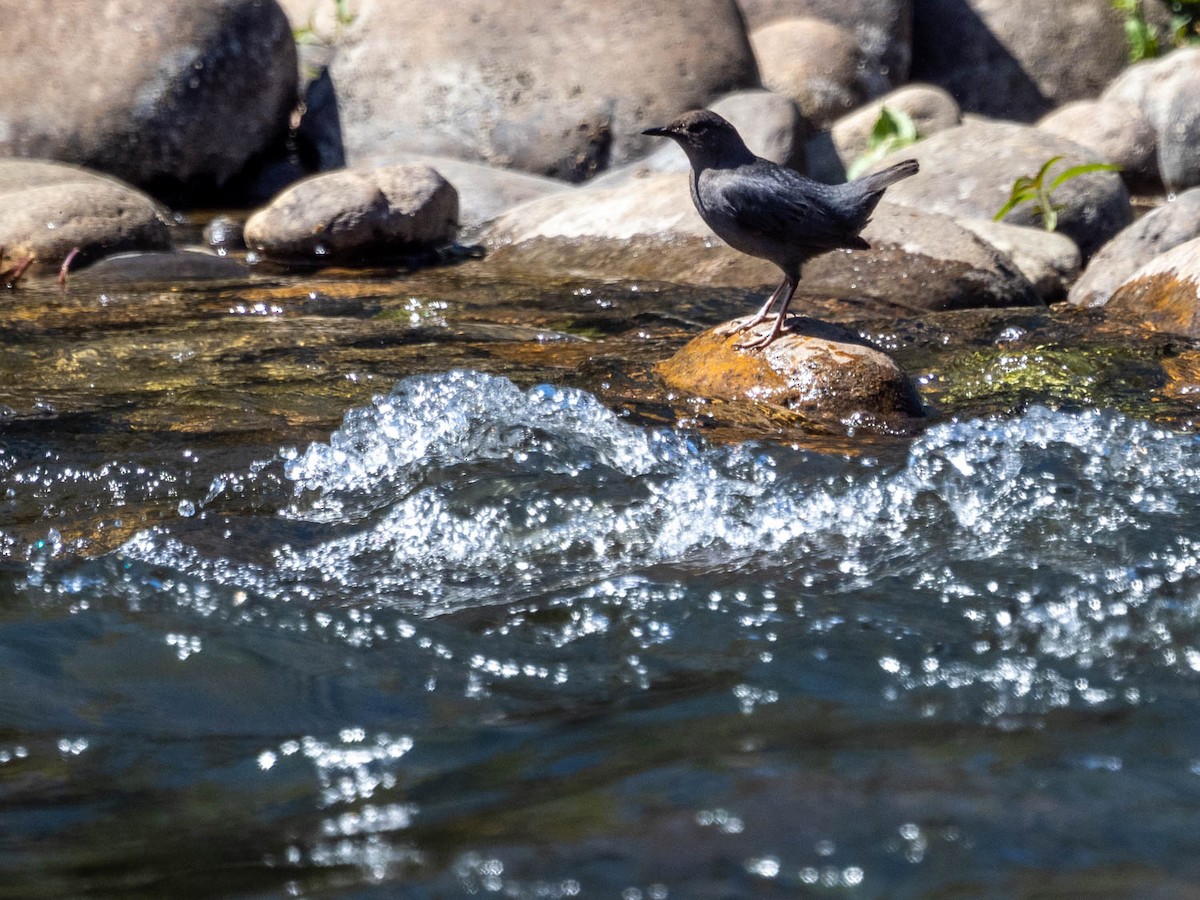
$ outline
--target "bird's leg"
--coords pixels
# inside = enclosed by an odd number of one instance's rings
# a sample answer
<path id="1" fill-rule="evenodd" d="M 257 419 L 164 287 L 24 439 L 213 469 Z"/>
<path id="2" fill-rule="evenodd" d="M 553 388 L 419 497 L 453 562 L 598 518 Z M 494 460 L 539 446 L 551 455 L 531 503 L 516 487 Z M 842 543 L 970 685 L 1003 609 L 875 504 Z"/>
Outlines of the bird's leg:
<path id="1" fill-rule="evenodd" d="M 788 276 L 781 288 L 785 288 L 780 309 L 770 330 L 765 337 L 745 343 L 734 345 L 738 349 L 762 349 L 774 341 L 782 331 L 787 314 L 788 308 L 795 292 L 798 280 Z"/>
<path id="2" fill-rule="evenodd" d="M 738 326 L 733 333 L 739 333 L 754 327 L 766 319 L 771 308 L 781 295 L 788 283 L 788 279 L 786 277 L 772 293 L 764 304 L 754 316 L 748 321 Z"/>

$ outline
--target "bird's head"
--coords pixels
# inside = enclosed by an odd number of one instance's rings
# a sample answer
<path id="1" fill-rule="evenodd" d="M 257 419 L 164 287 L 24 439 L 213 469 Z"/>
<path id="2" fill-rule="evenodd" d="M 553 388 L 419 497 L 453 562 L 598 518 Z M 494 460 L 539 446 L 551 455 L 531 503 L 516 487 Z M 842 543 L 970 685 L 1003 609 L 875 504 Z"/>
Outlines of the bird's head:
<path id="1" fill-rule="evenodd" d="M 667 137 L 675 141 L 686 153 L 692 166 L 696 170 L 737 165 L 753 161 L 755 157 L 748 149 L 734 127 L 720 115 L 708 110 L 697 110 L 682 114 L 666 126 L 643 130 L 644 135 Z"/>

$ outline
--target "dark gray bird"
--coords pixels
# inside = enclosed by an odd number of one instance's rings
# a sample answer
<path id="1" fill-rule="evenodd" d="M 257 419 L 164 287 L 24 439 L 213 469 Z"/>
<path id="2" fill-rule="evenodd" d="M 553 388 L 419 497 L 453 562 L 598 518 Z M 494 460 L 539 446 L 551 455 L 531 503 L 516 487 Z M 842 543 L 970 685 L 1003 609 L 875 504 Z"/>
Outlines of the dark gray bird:
<path id="1" fill-rule="evenodd" d="M 738 329 L 747 331 L 765 320 L 775 302 L 780 301 L 779 312 L 767 336 L 737 347 L 762 348 L 774 341 L 781 331 L 800 276 L 802 264 L 814 256 L 838 248 L 870 248 L 859 234 L 888 186 L 919 171 L 916 160 L 908 160 L 849 183 L 831 186 L 807 178 L 792 170 L 753 155 L 729 121 L 706 109 L 683 114 L 664 127 L 646 129 L 643 134 L 671 138 L 684 150 L 691 164 L 691 196 L 701 217 L 722 240 L 743 253 L 771 261 L 784 272 L 784 280 L 754 317 Z"/>

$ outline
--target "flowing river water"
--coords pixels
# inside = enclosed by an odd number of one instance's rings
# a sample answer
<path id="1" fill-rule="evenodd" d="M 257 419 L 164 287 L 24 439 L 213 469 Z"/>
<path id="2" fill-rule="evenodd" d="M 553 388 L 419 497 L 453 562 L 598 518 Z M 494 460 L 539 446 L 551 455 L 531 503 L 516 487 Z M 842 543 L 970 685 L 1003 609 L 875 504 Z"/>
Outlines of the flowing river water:
<path id="1" fill-rule="evenodd" d="M 739 898 L 743 897 L 1178 896 L 1200 883 L 1200 458 L 1187 392 L 1164 393 L 1158 359 L 1180 347 L 1143 338 L 1097 340 L 1094 316 L 1029 310 L 862 325 L 915 374 L 936 415 L 901 434 L 817 431 L 773 412 L 671 395 L 650 369 L 698 330 L 754 307 L 757 295 L 641 285 L 507 283 L 476 277 L 467 265 L 413 275 L 180 284 L 88 281 L 8 292 L 0 333 L 0 898 L 229 896 Z"/>

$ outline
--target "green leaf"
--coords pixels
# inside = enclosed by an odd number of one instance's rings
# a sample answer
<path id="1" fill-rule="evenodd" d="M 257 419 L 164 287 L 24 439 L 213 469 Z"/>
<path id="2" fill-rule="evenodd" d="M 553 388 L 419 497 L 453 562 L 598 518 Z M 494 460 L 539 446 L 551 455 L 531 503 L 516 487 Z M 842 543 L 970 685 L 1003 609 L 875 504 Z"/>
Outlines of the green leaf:
<path id="1" fill-rule="evenodd" d="M 1001 221 L 1018 205 L 1026 199 L 1019 196 L 1014 193 L 1009 199 L 993 217 L 993 221 Z"/>
<path id="2" fill-rule="evenodd" d="M 1042 183 L 1049 169 L 1056 163 L 1063 159 L 1063 155 L 1056 155 L 1047 160 L 1041 167 L 1034 179 L 1034 182 L 1039 185 Z"/>
<path id="3" fill-rule="evenodd" d="M 1088 163 L 1070 167 L 1059 174 L 1049 186 L 1052 191 L 1070 179 L 1092 172 L 1105 171 L 1120 171 L 1120 166 L 1106 163 Z"/>
<path id="4" fill-rule="evenodd" d="M 862 155 L 847 168 L 847 179 L 853 180 L 888 154 L 896 150 L 914 143 L 918 140 L 917 130 L 912 118 L 901 110 L 893 110 L 883 106 L 878 117 L 873 125 L 867 148 Z"/>

